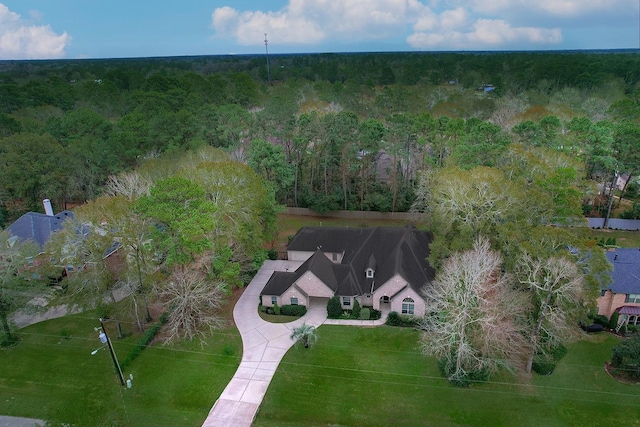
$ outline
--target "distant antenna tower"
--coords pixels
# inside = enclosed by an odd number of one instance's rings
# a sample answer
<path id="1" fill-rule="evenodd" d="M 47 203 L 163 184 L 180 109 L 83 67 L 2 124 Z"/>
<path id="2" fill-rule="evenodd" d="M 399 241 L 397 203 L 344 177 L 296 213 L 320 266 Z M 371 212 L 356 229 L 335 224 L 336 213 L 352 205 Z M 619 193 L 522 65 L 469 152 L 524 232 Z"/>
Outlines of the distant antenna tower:
<path id="1" fill-rule="evenodd" d="M 271 83 L 270 68 L 269 58 L 268 47 L 267 33 L 265 33 L 265 41 L 264 39 L 265 45 L 266 57 L 267 63 L 268 81 L 269 85 Z"/>

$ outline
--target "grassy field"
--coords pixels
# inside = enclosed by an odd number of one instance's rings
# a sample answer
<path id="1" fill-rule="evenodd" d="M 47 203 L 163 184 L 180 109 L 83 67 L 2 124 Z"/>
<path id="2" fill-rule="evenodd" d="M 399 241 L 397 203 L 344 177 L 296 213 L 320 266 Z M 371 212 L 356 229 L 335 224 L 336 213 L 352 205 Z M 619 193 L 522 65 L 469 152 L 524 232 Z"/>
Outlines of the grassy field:
<path id="1" fill-rule="evenodd" d="M 155 345 L 146 349 L 125 370 L 125 375 L 134 374 L 133 386 L 130 390 L 120 386 L 108 351 L 104 348 L 92 357 L 90 352 L 100 346 L 94 327 L 99 325 L 97 317 L 88 312 L 40 323 L 22 329 L 18 334 L 23 338 L 19 345 L 0 351 L 0 414 L 38 418 L 53 422 L 81 426 L 197 426 L 201 425 L 212 406 L 238 367 L 242 351 L 241 340 L 235 327 L 220 331 L 208 337 L 206 346 L 202 347 L 199 342 L 188 342 L 173 346 Z M 122 340 L 112 339 L 118 357 L 122 361 L 138 340 L 138 336 L 130 336 Z M 111 337 L 116 337 L 113 322 L 108 322 L 107 327 Z"/>
<path id="2" fill-rule="evenodd" d="M 349 427 L 366 426 L 578 426 L 640 425 L 640 390 L 635 386 L 621 384 L 610 378 L 603 369 L 618 338 L 603 334 L 589 337 L 571 346 L 569 352 L 551 376 L 516 380 L 508 375 L 466 388 L 455 388 L 441 378 L 433 359 L 421 355 L 417 348 L 418 331 L 388 327 L 364 328 L 325 325 L 320 327 L 318 343 L 312 349 L 294 348 L 284 358 L 269 388 L 254 425 L 258 427 L 331 426 Z"/>
<path id="3" fill-rule="evenodd" d="M 611 230 L 591 230 L 593 236 L 598 239 L 605 238 L 603 239 L 615 238 L 617 246 L 626 248 L 635 247 L 640 247 L 640 231 L 633 231 Z"/>

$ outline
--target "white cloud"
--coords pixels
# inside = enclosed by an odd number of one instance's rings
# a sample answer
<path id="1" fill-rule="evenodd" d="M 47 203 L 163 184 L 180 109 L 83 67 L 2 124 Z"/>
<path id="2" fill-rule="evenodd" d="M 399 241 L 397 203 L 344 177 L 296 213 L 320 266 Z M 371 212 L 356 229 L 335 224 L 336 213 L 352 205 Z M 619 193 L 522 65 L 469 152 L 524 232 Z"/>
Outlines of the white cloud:
<path id="1" fill-rule="evenodd" d="M 549 18 L 568 18 L 572 19 L 595 15 L 608 16 L 616 16 L 625 11 L 638 11 L 638 2 L 633 0 L 512 0 L 456 0 L 452 3 L 466 5 L 471 8 L 474 12 L 484 14 L 499 14 L 503 16 L 515 16 L 526 17 L 532 14 Z"/>
<path id="2" fill-rule="evenodd" d="M 406 31 L 407 25 L 416 21 L 428 8 L 417 0 L 290 0 L 286 7 L 278 11 L 254 11 L 240 12 L 227 6 L 215 9 L 212 14 L 212 26 L 218 35 L 234 37 L 241 45 L 256 45 L 261 44 L 264 32 L 269 34 L 269 39 L 281 44 L 314 44 L 328 39 L 339 40 L 358 40 L 379 39 L 401 35 Z"/>
<path id="3" fill-rule="evenodd" d="M 531 27 L 513 27 L 503 20 L 478 19 L 465 31 L 458 30 L 439 33 L 417 32 L 407 37 L 407 42 L 414 48 L 463 49 L 492 49 L 507 46 L 533 44 L 554 45 L 562 42 L 562 32 L 558 29 L 550 29 Z"/>
<path id="4" fill-rule="evenodd" d="M 21 19 L 20 15 L 9 10 L 4 4 L 0 3 L 0 59 L 45 59 L 60 58 L 65 56 L 65 48 L 71 42 L 71 37 L 65 32 L 61 34 L 55 33 L 49 25 L 33 25 Z"/>
<path id="5" fill-rule="evenodd" d="M 212 26 L 218 36 L 233 38 L 238 44 L 257 46 L 263 44 L 265 32 L 274 44 L 307 45 L 330 41 L 346 43 L 387 39 L 404 40 L 411 48 L 457 49 L 545 48 L 560 45 L 563 40 L 562 28 L 588 27 L 592 25 L 602 25 L 605 19 L 614 26 L 621 14 L 638 13 L 638 0 L 409 0 L 289 0 L 284 7 L 275 11 L 240 11 L 228 6 L 215 9 L 212 14 Z"/>

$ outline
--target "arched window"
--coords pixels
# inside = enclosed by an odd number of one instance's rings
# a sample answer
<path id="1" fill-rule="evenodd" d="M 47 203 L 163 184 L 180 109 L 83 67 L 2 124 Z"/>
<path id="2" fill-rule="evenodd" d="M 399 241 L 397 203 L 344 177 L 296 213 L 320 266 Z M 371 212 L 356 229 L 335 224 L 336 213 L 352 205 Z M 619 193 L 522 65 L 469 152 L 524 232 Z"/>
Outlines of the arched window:
<path id="1" fill-rule="evenodd" d="M 415 306 L 414 301 L 412 298 L 406 298 L 403 300 L 402 307 L 402 314 L 406 314 L 413 315 L 414 313 Z"/>

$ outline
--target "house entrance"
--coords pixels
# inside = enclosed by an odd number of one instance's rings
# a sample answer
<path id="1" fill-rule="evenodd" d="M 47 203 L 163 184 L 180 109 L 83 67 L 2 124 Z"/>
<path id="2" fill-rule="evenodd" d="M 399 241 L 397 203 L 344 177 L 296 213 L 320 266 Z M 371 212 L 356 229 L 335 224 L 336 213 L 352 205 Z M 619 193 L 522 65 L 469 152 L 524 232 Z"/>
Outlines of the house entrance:
<path id="1" fill-rule="evenodd" d="M 390 300 L 389 296 L 385 295 L 380 298 L 380 303 L 383 304 L 389 304 Z"/>

